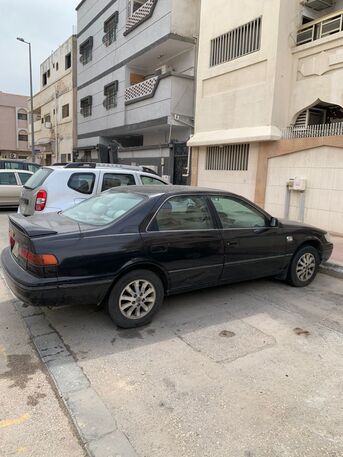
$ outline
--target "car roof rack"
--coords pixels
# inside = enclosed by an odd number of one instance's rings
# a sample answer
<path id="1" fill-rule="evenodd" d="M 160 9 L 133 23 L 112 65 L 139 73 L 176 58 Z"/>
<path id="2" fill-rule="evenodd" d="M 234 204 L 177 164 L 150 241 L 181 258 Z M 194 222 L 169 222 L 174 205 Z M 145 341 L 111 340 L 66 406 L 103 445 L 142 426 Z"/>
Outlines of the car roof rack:
<path id="1" fill-rule="evenodd" d="M 73 162 L 65 165 L 65 168 L 117 168 L 133 170 L 137 171 L 141 171 L 152 174 L 158 175 L 155 171 L 147 167 L 143 166 L 138 166 L 122 164 L 103 163 L 87 162 Z"/>

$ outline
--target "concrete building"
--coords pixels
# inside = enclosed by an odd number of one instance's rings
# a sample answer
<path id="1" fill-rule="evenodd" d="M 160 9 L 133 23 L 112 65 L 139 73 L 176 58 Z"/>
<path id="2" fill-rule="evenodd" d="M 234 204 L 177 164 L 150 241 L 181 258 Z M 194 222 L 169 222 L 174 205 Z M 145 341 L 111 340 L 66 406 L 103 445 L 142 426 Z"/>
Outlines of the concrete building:
<path id="1" fill-rule="evenodd" d="M 40 67 L 40 90 L 34 96 L 34 125 L 36 156 L 37 162 L 45 165 L 49 165 L 55 162 L 64 162 L 72 160 L 72 153 L 77 141 L 76 84 L 76 79 L 77 75 L 76 70 L 77 55 L 76 46 L 76 36 L 72 36 L 64 43 L 43 62 Z M 31 132 L 31 126 L 28 131 Z"/>
<path id="2" fill-rule="evenodd" d="M 28 97 L 25 96 L 0 92 L 0 158 L 22 159 L 26 159 L 30 158 L 31 154 L 28 143 L 28 116 L 27 103 Z"/>
<path id="3" fill-rule="evenodd" d="M 77 6 L 79 63 L 78 68 L 78 160 L 87 160 L 145 165 L 152 167 L 162 175 L 169 176 L 172 182 L 184 182 L 188 152 L 186 144 L 193 130 L 194 114 L 194 76 L 195 46 L 198 29 L 200 0 L 84 0 Z"/>
<path id="4" fill-rule="evenodd" d="M 343 14 L 343 0 L 231 0 L 215 0 L 202 0 L 200 31 L 195 134 L 188 143 L 192 148 L 192 184 L 226 189 L 244 195 L 278 217 L 286 216 L 320 226 L 335 233 L 343 234 Z M 294 186 L 293 177 L 302 178 L 301 183 Z"/>

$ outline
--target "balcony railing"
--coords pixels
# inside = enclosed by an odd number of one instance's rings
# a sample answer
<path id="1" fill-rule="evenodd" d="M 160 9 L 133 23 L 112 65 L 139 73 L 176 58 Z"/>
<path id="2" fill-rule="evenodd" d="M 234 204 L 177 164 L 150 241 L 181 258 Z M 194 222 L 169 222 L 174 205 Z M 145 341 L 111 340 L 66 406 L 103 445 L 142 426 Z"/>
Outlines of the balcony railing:
<path id="1" fill-rule="evenodd" d="M 298 127 L 292 126 L 282 130 L 282 139 L 307 138 L 317 137 L 334 136 L 338 136 L 343 135 L 343 122 L 338 122 L 336 123 L 326 124 L 312 125 L 305 127 Z"/>
<path id="2" fill-rule="evenodd" d="M 324 38 L 330 35 L 341 32 L 343 29 L 343 11 L 339 11 L 306 24 L 299 29 L 297 33 L 297 40 L 296 42 L 297 46 L 308 43 L 312 42 L 319 39 Z"/>
<path id="3" fill-rule="evenodd" d="M 155 7 L 157 2 L 157 0 L 148 0 L 130 16 L 128 17 L 125 30 L 124 35 L 126 35 L 152 16 Z"/>
<path id="4" fill-rule="evenodd" d="M 159 83 L 160 78 L 157 76 L 148 79 L 140 83 L 131 86 L 126 89 L 125 94 L 125 104 L 127 105 L 144 99 L 153 97 Z"/>

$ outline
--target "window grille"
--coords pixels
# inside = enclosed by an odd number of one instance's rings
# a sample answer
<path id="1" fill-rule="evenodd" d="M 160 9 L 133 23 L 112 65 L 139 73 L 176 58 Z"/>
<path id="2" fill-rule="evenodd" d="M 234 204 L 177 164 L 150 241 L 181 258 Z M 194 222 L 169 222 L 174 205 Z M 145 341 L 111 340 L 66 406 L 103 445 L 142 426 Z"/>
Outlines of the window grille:
<path id="1" fill-rule="evenodd" d="M 236 59 L 240 57 L 257 51 L 260 49 L 261 41 L 261 32 L 262 18 L 260 17 L 248 23 L 234 29 L 218 37 L 211 40 L 211 45 L 210 66 L 214 66 Z"/>
<path id="2" fill-rule="evenodd" d="M 92 112 L 92 96 L 89 96 L 82 99 L 81 98 L 80 105 L 80 112 L 83 117 L 87 117 L 91 116 Z"/>
<path id="3" fill-rule="evenodd" d="M 116 107 L 117 105 L 117 95 L 119 84 L 118 80 L 117 80 L 112 83 L 109 84 L 104 87 L 104 94 L 106 98 L 104 99 L 103 106 L 108 110 Z"/>
<path id="4" fill-rule="evenodd" d="M 211 146 L 207 148 L 206 161 L 206 170 L 220 170 L 243 171 L 248 171 L 249 155 L 250 144 L 231 144 L 233 145 L 215 146 Z"/>
<path id="5" fill-rule="evenodd" d="M 90 37 L 80 45 L 80 62 L 84 65 L 91 61 L 92 59 L 93 38 L 93 37 Z"/>
<path id="6" fill-rule="evenodd" d="M 103 37 L 103 42 L 107 47 L 111 45 L 116 39 L 116 35 L 118 22 L 119 14 L 117 10 L 109 19 L 107 19 L 104 23 L 104 30 L 105 34 Z"/>

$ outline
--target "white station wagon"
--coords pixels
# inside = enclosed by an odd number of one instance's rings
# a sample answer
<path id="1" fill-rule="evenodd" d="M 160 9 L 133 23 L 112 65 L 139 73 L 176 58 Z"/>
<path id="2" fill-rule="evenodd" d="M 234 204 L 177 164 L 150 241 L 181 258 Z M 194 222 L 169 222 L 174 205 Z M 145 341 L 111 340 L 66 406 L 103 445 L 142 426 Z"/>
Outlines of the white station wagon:
<path id="1" fill-rule="evenodd" d="M 153 173 L 146 173 L 142 167 L 121 166 L 117 165 L 106 166 L 99 164 L 93 164 L 88 166 L 85 164 L 81 167 L 76 165 L 73 169 L 70 164 L 65 167 L 56 166 L 44 167 L 37 171 L 26 183 L 22 191 L 18 212 L 26 216 L 32 215 L 36 212 L 44 213 L 57 212 L 71 207 L 91 197 L 111 188 L 125 185 L 167 185 L 169 183 Z"/>

